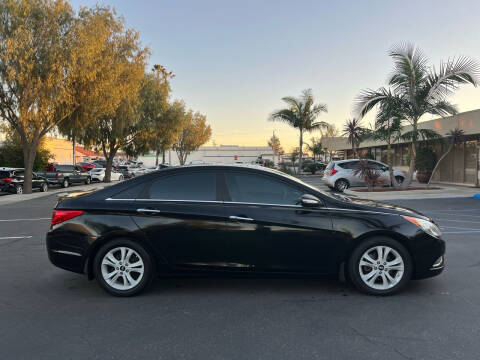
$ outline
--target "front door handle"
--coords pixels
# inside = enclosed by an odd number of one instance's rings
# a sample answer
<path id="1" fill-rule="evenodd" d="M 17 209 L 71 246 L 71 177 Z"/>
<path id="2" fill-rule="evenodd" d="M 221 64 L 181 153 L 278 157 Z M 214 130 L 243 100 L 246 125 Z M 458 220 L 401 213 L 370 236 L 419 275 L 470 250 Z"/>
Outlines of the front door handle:
<path id="1" fill-rule="evenodd" d="M 242 221 L 255 221 L 252 218 L 236 216 L 229 216 L 229 219 L 233 220 Z"/>
<path id="2" fill-rule="evenodd" d="M 144 208 L 140 208 L 136 210 L 139 213 L 147 213 L 156 214 L 161 212 L 160 210 L 154 209 Z"/>

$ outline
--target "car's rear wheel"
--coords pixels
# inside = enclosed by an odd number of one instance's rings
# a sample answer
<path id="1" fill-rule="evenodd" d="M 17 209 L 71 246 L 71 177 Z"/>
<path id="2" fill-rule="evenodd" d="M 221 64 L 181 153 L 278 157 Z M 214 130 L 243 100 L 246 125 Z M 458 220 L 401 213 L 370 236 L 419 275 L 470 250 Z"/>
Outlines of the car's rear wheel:
<path id="1" fill-rule="evenodd" d="M 334 186 L 335 190 L 342 192 L 346 189 L 348 189 L 350 186 L 349 182 L 345 179 L 340 179 L 336 181 Z"/>
<path id="2" fill-rule="evenodd" d="M 20 195 L 23 194 L 23 186 L 21 185 L 16 185 L 15 188 L 15 193 Z"/>
<path id="3" fill-rule="evenodd" d="M 101 248 L 96 255 L 94 262 L 95 276 L 99 284 L 109 293 L 116 296 L 131 296 L 139 294 L 150 282 L 152 278 L 154 264 L 151 257 L 143 247 L 135 242 L 128 239 L 118 239 L 108 243 Z"/>
<path id="4" fill-rule="evenodd" d="M 47 192 L 48 190 L 48 184 L 45 182 L 41 185 L 40 190 L 42 192 Z"/>
<path id="5" fill-rule="evenodd" d="M 119 181 L 123 181 L 124 179 L 123 175 L 120 175 L 119 177 Z"/>
<path id="6" fill-rule="evenodd" d="M 85 179 L 85 184 L 89 185 L 91 182 L 91 177 L 87 177 L 86 181 Z"/>
<path id="7" fill-rule="evenodd" d="M 68 179 L 64 179 L 62 183 L 62 187 L 64 188 L 68 188 L 69 187 L 69 183 Z"/>
<path id="8" fill-rule="evenodd" d="M 395 179 L 398 184 L 402 184 L 404 180 L 404 177 L 400 176 L 395 176 Z"/>
<path id="9" fill-rule="evenodd" d="M 352 253 L 348 262 L 348 272 L 349 278 L 358 289 L 365 293 L 373 295 L 391 295 L 401 290 L 408 282 L 411 277 L 413 268 L 411 257 L 405 247 L 397 241 L 386 237 L 377 237 L 367 240 L 358 246 Z"/>

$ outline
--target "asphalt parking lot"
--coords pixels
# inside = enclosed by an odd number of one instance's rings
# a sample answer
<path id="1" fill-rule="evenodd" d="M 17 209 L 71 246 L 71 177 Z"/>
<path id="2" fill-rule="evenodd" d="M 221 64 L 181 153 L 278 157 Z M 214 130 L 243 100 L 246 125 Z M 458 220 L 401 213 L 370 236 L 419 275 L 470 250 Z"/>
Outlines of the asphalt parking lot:
<path id="1" fill-rule="evenodd" d="M 58 269 L 48 262 L 44 240 L 57 195 L 52 195 L 0 207 L 0 283 L 0 359 L 354 359 L 478 359 L 480 328 L 480 200 L 467 198 L 397 201 L 396 203 L 422 211 L 440 223 L 447 243 L 447 269 L 440 277 L 412 282 L 404 292 L 395 296 L 382 298 L 359 294 L 350 285 L 329 278 L 187 278 L 159 279 L 144 295 L 134 298 L 117 298 L 109 296 L 94 282 L 89 282 L 82 276 Z"/>

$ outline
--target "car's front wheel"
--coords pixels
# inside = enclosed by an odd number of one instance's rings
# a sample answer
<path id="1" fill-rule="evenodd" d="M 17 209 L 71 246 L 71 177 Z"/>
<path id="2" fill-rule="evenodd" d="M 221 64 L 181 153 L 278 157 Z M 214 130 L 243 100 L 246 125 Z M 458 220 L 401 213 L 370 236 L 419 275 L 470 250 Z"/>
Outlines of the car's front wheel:
<path id="1" fill-rule="evenodd" d="M 45 182 L 41 185 L 40 190 L 42 192 L 47 192 L 48 190 L 48 184 Z"/>
<path id="2" fill-rule="evenodd" d="M 23 186 L 21 185 L 16 185 L 15 188 L 15 193 L 20 195 L 23 194 Z"/>
<path id="3" fill-rule="evenodd" d="M 91 177 L 88 176 L 85 181 L 85 184 L 88 185 L 91 183 Z"/>
<path id="4" fill-rule="evenodd" d="M 100 285 L 111 294 L 117 296 L 131 296 L 139 294 L 150 282 L 152 278 L 154 265 L 151 257 L 145 249 L 137 243 L 128 239 L 120 239 L 109 242 L 100 249 L 96 255 L 94 262 L 95 276 Z"/>
<path id="5" fill-rule="evenodd" d="M 348 264 L 348 274 L 349 278 L 358 289 L 365 293 L 373 295 L 390 295 L 399 291 L 407 284 L 411 277 L 412 273 L 412 263 L 411 256 L 402 244 L 395 240 L 385 237 L 377 237 L 365 241 L 356 248 L 351 255 Z"/>
<path id="6" fill-rule="evenodd" d="M 70 184 L 69 183 L 68 179 L 64 179 L 62 183 L 62 187 L 64 188 L 68 188 Z"/>
<path id="7" fill-rule="evenodd" d="M 400 176 L 395 176 L 395 179 L 398 184 L 402 184 L 404 180 L 404 177 Z"/>

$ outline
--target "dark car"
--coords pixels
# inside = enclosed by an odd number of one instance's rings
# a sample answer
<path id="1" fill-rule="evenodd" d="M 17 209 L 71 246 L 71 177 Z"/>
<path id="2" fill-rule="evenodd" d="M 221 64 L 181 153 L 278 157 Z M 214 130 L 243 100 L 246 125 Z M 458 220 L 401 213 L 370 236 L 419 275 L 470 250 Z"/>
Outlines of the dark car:
<path id="1" fill-rule="evenodd" d="M 0 168 L 0 192 L 7 192 L 19 194 L 23 194 L 24 174 L 24 168 Z M 48 183 L 46 179 L 34 173 L 32 175 L 32 189 L 38 189 L 42 192 L 48 191 Z"/>
<path id="2" fill-rule="evenodd" d="M 50 185 L 59 185 L 65 188 L 69 187 L 72 184 L 87 184 L 87 185 L 91 183 L 91 177 L 89 172 L 82 169 L 82 167 L 78 165 L 64 165 L 54 164 L 53 166 L 49 165 L 46 172 L 40 172 L 36 174 L 43 177 L 44 177 Z"/>
<path id="3" fill-rule="evenodd" d="M 358 289 L 370 294 L 385 295 L 397 292 L 411 279 L 428 278 L 443 271 L 445 246 L 438 228 L 432 220 L 415 211 L 389 204 L 348 198 L 323 192 L 295 178 L 274 170 L 253 166 L 202 165 L 169 168 L 111 186 L 98 191 L 75 196 L 67 196 L 59 201 L 53 213 L 51 228 L 47 235 L 48 254 L 52 263 L 67 270 L 86 274 L 89 279 L 96 278 L 102 287 L 112 294 L 120 296 L 136 295 L 147 286 L 154 275 L 178 272 L 211 271 L 254 273 L 346 274 Z"/>

